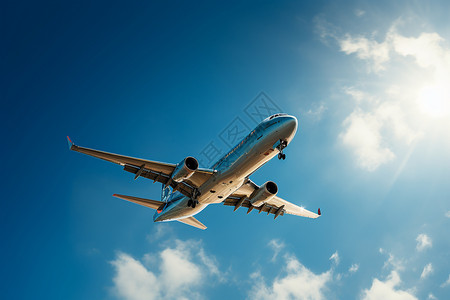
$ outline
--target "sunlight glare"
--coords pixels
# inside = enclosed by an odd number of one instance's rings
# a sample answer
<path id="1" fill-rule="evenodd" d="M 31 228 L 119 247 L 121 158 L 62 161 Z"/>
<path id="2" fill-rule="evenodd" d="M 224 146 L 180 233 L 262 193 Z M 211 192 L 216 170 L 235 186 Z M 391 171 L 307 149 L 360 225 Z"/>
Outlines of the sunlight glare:
<path id="1" fill-rule="evenodd" d="M 422 112 L 434 118 L 438 118 L 446 116 L 450 113 L 450 89 L 443 86 L 439 86 L 427 86 L 422 89 L 419 96 L 419 105 Z"/>

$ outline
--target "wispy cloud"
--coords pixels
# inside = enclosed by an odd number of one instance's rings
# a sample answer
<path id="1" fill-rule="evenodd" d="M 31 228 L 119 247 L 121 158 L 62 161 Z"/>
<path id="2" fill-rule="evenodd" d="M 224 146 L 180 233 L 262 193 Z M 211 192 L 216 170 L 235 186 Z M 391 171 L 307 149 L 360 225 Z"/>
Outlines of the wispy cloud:
<path id="1" fill-rule="evenodd" d="M 336 265 L 339 265 L 340 259 L 338 252 L 339 251 L 336 251 L 330 256 L 329 260 L 333 261 Z"/>
<path id="2" fill-rule="evenodd" d="M 450 210 L 445 213 L 445 217 L 450 218 Z"/>
<path id="3" fill-rule="evenodd" d="M 210 281 L 204 279 L 209 276 L 213 276 L 220 279 L 223 275 L 219 271 L 214 258 L 206 254 L 200 242 L 192 241 L 183 241 L 177 240 L 174 247 L 168 247 L 156 254 L 148 254 L 148 256 L 157 256 L 158 260 L 144 259 L 150 266 L 134 258 L 130 255 L 122 252 L 118 253 L 115 260 L 110 263 L 114 266 L 115 275 L 113 279 L 114 285 L 113 289 L 117 296 L 129 300 L 173 298 L 184 299 L 196 299 L 200 298 L 199 290 L 205 283 Z"/>
<path id="4" fill-rule="evenodd" d="M 350 274 L 351 273 L 354 273 L 358 271 L 359 269 L 359 264 L 352 264 L 349 269 Z"/>
<path id="5" fill-rule="evenodd" d="M 421 274 L 420 278 L 423 279 L 427 278 L 431 273 L 433 273 L 434 270 L 432 264 L 430 263 L 428 263 L 424 268 Z"/>
<path id="6" fill-rule="evenodd" d="M 321 120 L 323 115 L 327 109 L 326 105 L 322 102 L 318 104 L 314 103 L 310 109 L 306 111 L 306 115 L 315 121 L 319 121 Z"/>
<path id="7" fill-rule="evenodd" d="M 361 17 L 365 15 L 366 12 L 363 10 L 359 9 L 355 9 L 354 12 L 357 17 Z"/>
<path id="8" fill-rule="evenodd" d="M 385 281 L 382 281 L 376 278 L 372 282 L 370 289 L 364 289 L 362 299 L 365 300 L 385 299 L 396 300 L 418 300 L 411 292 L 397 288 L 400 285 L 401 281 L 400 277 L 397 271 L 392 271 Z"/>
<path id="9" fill-rule="evenodd" d="M 428 248 L 431 248 L 432 246 L 432 241 L 430 237 L 428 235 L 424 234 L 419 234 L 416 239 L 417 243 L 416 248 L 419 252 L 423 251 Z"/>
<path id="10" fill-rule="evenodd" d="M 268 245 L 274 252 L 273 256 L 272 257 L 271 261 L 274 262 L 276 261 L 277 257 L 280 252 L 285 246 L 285 244 L 279 240 L 277 239 L 272 239 L 268 244 Z"/>
<path id="11" fill-rule="evenodd" d="M 450 285 L 450 275 L 449 273 L 448 279 L 444 282 L 441 284 L 441 288 L 443 288 Z"/>
<path id="12" fill-rule="evenodd" d="M 399 259 L 395 257 L 392 253 L 388 253 L 387 251 L 382 248 L 379 249 L 380 254 L 388 254 L 388 258 L 386 262 L 384 263 L 383 267 L 384 269 L 389 268 L 391 268 L 396 271 L 400 271 L 404 269 L 405 262 L 403 259 Z"/>
<path id="13" fill-rule="evenodd" d="M 367 38 L 363 36 L 353 36 L 349 34 L 345 34 L 344 38 L 337 40 L 340 46 L 340 50 L 347 54 L 356 54 L 359 59 L 369 61 L 369 70 L 377 72 L 385 70 L 384 62 L 385 64 L 390 58 L 389 54 L 390 46 L 388 41 L 381 42 L 377 42 L 376 40 Z"/>

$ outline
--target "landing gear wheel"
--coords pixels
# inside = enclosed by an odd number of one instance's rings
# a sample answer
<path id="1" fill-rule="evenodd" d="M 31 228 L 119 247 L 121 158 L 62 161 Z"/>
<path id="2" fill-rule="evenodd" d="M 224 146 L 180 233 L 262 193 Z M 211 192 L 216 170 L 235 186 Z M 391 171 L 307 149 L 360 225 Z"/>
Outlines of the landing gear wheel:
<path id="1" fill-rule="evenodd" d="M 280 151 L 278 155 L 278 159 L 281 160 L 281 159 L 285 160 L 286 156 L 283 152 L 283 149 L 287 147 L 287 141 L 280 140 L 280 144 L 277 147 L 278 150 Z"/>
<path id="2" fill-rule="evenodd" d="M 193 201 L 192 206 L 192 208 L 195 208 L 197 203 L 196 201 Z"/>
<path id="3" fill-rule="evenodd" d="M 283 153 L 279 153 L 278 155 L 278 159 L 281 160 L 285 160 L 286 159 L 286 155 Z"/>
<path id="4" fill-rule="evenodd" d="M 190 199 L 189 201 L 188 199 L 188 204 L 187 205 L 188 207 L 192 207 L 194 202 L 194 201 Z"/>

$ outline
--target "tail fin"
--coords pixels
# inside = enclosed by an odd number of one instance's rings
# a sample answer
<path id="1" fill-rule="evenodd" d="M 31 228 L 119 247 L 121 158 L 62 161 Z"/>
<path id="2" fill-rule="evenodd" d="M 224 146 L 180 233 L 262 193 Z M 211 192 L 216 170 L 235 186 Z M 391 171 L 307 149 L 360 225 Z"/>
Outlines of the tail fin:
<path id="1" fill-rule="evenodd" d="M 170 185 L 166 187 L 163 183 L 162 185 L 161 197 L 161 201 L 166 202 L 170 199 L 171 191 Z"/>

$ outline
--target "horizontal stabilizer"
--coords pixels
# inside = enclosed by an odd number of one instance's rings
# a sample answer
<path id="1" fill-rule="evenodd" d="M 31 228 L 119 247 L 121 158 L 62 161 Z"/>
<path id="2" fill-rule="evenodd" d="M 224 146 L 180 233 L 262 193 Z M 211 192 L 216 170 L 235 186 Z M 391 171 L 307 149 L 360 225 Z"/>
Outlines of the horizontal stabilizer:
<path id="1" fill-rule="evenodd" d="M 121 199 L 136 203 L 140 205 L 154 209 L 158 209 L 161 205 L 165 204 L 165 202 L 161 201 L 147 199 L 130 196 L 121 195 L 117 194 L 114 194 L 113 196 Z"/>
<path id="2" fill-rule="evenodd" d="M 207 228 L 207 227 L 195 218 L 191 216 L 191 217 L 186 218 L 182 219 L 178 219 L 178 221 L 192 226 L 203 230 Z"/>

